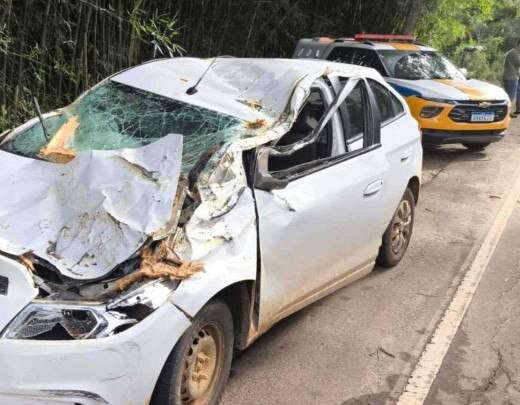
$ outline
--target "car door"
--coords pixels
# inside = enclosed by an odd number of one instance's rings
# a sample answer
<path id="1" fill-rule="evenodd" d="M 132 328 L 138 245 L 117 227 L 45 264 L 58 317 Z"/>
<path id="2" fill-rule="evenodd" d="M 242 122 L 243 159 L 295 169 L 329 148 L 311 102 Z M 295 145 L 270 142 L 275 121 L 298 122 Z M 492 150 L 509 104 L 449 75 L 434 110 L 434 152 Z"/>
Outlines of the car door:
<path id="1" fill-rule="evenodd" d="M 382 148 L 390 167 L 384 180 L 388 187 L 385 190 L 385 198 L 387 202 L 384 207 L 385 215 L 389 221 L 400 201 L 411 178 L 415 176 L 419 164 L 416 159 L 421 160 L 422 152 L 418 124 L 410 115 L 406 114 L 404 105 L 387 86 L 372 79 L 368 79 L 367 83 L 371 90 L 379 110 L 381 121 L 381 138 Z"/>
<path id="2" fill-rule="evenodd" d="M 361 80 L 360 85 L 364 133 L 364 145 L 355 151 L 348 151 L 343 134 L 344 124 L 338 112 L 333 113 L 327 127 L 332 135 L 322 134 L 310 147 L 323 152 L 317 154 L 309 150 L 300 150 L 293 155 L 270 158 L 269 165 L 270 174 L 288 182 L 285 188 L 278 190 L 255 190 L 258 213 L 259 241 L 261 256 L 259 307 L 259 330 L 264 330 L 277 321 L 320 297 L 369 272 L 377 254 L 384 228 L 379 211 L 385 173 L 389 168 L 374 130 L 372 109 L 365 82 Z M 303 126 L 300 117 L 308 108 L 304 106 L 290 133 L 281 138 L 279 145 L 285 146 L 298 143 L 298 133 Z M 334 93 L 328 85 L 323 93 L 328 106 Z M 325 138 L 342 144 L 323 147 Z"/>

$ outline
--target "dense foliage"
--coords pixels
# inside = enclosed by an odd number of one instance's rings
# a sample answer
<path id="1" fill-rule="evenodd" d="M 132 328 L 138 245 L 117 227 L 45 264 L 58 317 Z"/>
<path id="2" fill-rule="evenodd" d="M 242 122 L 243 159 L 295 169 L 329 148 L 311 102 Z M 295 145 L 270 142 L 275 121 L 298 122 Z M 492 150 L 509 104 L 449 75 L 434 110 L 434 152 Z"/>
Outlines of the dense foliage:
<path id="1" fill-rule="evenodd" d="M 67 104 L 80 93 L 101 79 L 119 70 L 152 58 L 181 54 L 200 56 L 228 55 L 243 56 L 290 56 L 299 37 L 327 34 L 342 36 L 352 34 L 361 30 L 398 31 L 408 24 L 414 25 L 413 0 L 346 0 L 342 1 L 286 0 L 178 0 L 174 1 L 140 0 L 0 0 L 0 130 L 19 123 L 35 113 L 31 97 L 36 95 L 43 111 Z"/>
<path id="2" fill-rule="evenodd" d="M 467 68 L 473 77 L 500 83 L 503 69 L 504 53 L 514 46 L 520 36 L 520 0 L 434 0 L 425 4 L 417 30 L 421 40 L 441 50 L 454 60 L 456 64 Z"/>
<path id="3" fill-rule="evenodd" d="M 419 19 L 418 31 L 422 40 L 440 48 L 461 63 L 467 64 L 475 74 L 495 80 L 500 70 L 501 57 L 513 38 L 520 34 L 520 23 L 515 19 L 519 0 L 322 0 L 173 0 L 0 0 L 0 132 L 34 115 L 33 96 L 37 97 L 43 111 L 68 104 L 83 91 L 114 72 L 153 58 L 183 54 L 206 57 L 217 55 L 290 57 L 298 38 L 324 35 L 345 36 L 363 31 L 392 33 L 413 31 Z M 469 44 L 485 44 L 486 51 L 464 56 L 463 48 Z"/>

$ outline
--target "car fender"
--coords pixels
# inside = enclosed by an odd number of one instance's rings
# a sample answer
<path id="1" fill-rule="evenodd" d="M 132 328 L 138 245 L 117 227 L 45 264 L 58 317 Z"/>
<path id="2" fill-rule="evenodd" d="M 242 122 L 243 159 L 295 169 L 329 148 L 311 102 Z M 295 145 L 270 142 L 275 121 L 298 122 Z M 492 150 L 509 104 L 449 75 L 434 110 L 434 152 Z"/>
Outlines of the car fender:
<path id="1" fill-rule="evenodd" d="M 256 221 L 249 225 L 239 236 L 225 242 L 203 259 L 204 271 L 182 281 L 178 287 L 171 295 L 170 301 L 187 315 L 193 318 L 200 309 L 216 295 L 227 287 L 239 282 L 256 280 L 257 270 L 257 236 Z"/>

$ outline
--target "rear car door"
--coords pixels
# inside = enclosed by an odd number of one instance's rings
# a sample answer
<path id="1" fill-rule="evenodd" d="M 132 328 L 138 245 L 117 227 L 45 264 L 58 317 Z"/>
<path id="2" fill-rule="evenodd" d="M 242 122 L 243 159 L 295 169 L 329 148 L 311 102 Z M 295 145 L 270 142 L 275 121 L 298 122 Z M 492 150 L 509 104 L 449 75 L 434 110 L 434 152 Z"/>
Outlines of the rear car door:
<path id="1" fill-rule="evenodd" d="M 349 151 L 343 135 L 344 124 L 337 110 L 316 142 L 289 156 L 269 157 L 269 171 L 273 177 L 286 180 L 288 186 L 279 190 L 255 190 L 258 211 L 261 260 L 259 311 L 260 331 L 264 330 L 278 320 L 339 287 L 362 276 L 370 271 L 378 251 L 385 226 L 381 217 L 380 208 L 384 177 L 388 167 L 385 157 L 381 151 L 378 130 L 373 124 L 373 114 L 365 81 L 360 81 L 356 87 L 362 96 L 356 98 L 361 103 L 359 107 L 363 118 L 362 146 L 358 150 Z M 297 144 L 305 135 L 301 133 L 311 129 L 320 120 L 319 116 L 309 119 L 305 117 L 313 107 L 307 104 L 302 109 L 291 131 L 280 140 L 276 147 Z M 328 106 L 334 91 L 321 81 L 313 91 L 321 91 Z M 311 94 L 310 100 L 317 98 Z M 351 91 L 352 96 L 358 93 Z"/>
<path id="2" fill-rule="evenodd" d="M 390 168 L 384 180 L 387 186 L 385 190 L 385 198 L 388 202 L 382 207 L 389 221 L 397 207 L 411 178 L 417 175 L 417 169 L 422 163 L 422 150 L 417 122 L 406 112 L 403 103 L 388 87 L 373 79 L 368 79 L 367 82 L 372 92 L 379 111 L 381 124 L 381 137 L 382 151 L 385 155 Z"/>

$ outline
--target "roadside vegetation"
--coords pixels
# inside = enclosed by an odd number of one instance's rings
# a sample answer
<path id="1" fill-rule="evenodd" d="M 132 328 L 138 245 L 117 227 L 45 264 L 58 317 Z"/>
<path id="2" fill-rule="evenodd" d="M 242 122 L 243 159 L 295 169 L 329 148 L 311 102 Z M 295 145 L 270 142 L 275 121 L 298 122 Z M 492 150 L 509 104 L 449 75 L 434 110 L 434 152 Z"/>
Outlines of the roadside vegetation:
<path id="1" fill-rule="evenodd" d="M 179 0 L 166 2 L 157 0 L 0 0 L 0 132 L 18 124 L 35 114 L 32 97 L 37 97 L 43 111 L 68 104 L 83 91 L 114 72 L 153 58 L 174 56 L 183 54 L 203 57 L 217 55 L 290 57 L 298 38 L 325 35 L 348 36 L 361 31 L 387 33 L 416 32 L 422 41 L 441 49 L 460 66 L 467 67 L 472 76 L 497 82 L 500 78 L 503 54 L 520 34 L 519 0 L 348 0 L 341 2 L 318 2 L 310 0 L 205 0 Z"/>
<path id="2" fill-rule="evenodd" d="M 425 1 L 416 29 L 420 41 L 439 49 L 454 61 L 457 65 L 468 69 L 470 76 L 500 84 L 502 74 L 504 55 L 507 50 L 513 47 L 520 36 L 520 0 L 437 0 L 435 1 Z"/>

